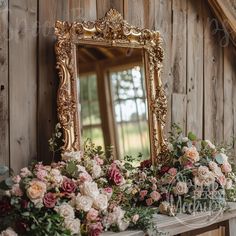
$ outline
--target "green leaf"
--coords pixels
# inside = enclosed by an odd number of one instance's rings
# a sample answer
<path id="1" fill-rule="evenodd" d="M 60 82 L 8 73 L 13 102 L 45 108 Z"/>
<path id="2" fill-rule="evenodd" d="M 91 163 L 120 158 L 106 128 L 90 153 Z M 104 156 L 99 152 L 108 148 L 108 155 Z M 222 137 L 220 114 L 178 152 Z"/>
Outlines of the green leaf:
<path id="1" fill-rule="evenodd" d="M 195 134 L 191 132 L 188 133 L 188 137 L 191 141 L 195 141 L 197 138 Z"/>
<path id="2" fill-rule="evenodd" d="M 6 166 L 0 165 L 0 176 L 2 176 L 8 173 L 9 172 L 9 168 Z"/>
<path id="3" fill-rule="evenodd" d="M 217 154 L 219 155 L 216 155 L 215 160 L 216 160 L 218 164 L 223 164 L 223 159 L 221 154 Z"/>
<path id="4" fill-rule="evenodd" d="M 77 165 L 76 167 L 76 163 L 71 161 L 71 163 L 70 161 L 66 167 L 66 172 L 71 175 L 75 174 L 78 170 Z"/>

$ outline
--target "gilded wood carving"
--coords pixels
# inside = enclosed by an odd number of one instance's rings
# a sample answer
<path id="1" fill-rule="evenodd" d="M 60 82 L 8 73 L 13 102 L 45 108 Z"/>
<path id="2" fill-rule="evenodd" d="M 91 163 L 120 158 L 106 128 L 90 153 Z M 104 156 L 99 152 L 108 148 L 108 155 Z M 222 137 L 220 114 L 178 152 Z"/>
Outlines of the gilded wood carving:
<path id="1" fill-rule="evenodd" d="M 57 38 L 57 42 L 55 46 L 55 50 L 57 58 L 57 68 L 59 71 L 60 84 L 59 84 L 57 100 L 58 110 L 58 117 L 62 127 L 64 135 L 64 141 L 63 152 L 72 151 L 77 151 L 81 149 L 80 123 L 79 116 L 79 110 L 77 94 L 75 57 L 76 52 L 75 48 L 78 43 L 87 44 L 121 47 L 139 48 L 143 48 L 145 52 L 145 67 L 148 104 L 150 138 L 151 156 L 153 164 L 156 162 L 162 162 L 166 150 L 166 146 L 163 129 L 165 125 L 167 110 L 167 101 L 160 77 L 160 73 L 163 57 L 163 51 L 161 47 L 161 37 L 159 32 L 146 29 L 141 29 L 127 23 L 123 18 L 121 14 L 114 9 L 110 9 L 104 18 L 92 22 L 88 21 L 71 23 L 58 21 L 56 22 L 55 31 Z"/>

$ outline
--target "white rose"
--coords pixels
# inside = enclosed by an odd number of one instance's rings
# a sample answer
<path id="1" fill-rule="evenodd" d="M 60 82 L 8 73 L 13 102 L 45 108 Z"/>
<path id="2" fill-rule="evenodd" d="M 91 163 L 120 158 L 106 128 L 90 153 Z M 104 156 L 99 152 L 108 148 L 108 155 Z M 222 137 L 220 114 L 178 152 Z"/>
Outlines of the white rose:
<path id="1" fill-rule="evenodd" d="M 106 195 L 104 194 L 99 194 L 95 199 L 94 204 L 93 202 L 94 208 L 96 208 L 98 210 L 106 210 L 108 206 L 108 199 Z"/>
<path id="2" fill-rule="evenodd" d="M 75 160 L 79 162 L 81 161 L 82 154 L 81 151 L 78 151 L 74 152 L 66 152 L 62 154 L 62 160 L 66 160 L 64 161 L 71 160 Z"/>
<path id="3" fill-rule="evenodd" d="M 208 175 L 206 177 L 203 181 L 203 182 L 205 186 L 209 186 L 213 184 L 214 184 L 215 180 L 215 176 L 214 176 L 213 172 L 211 172 L 209 171 Z"/>
<path id="4" fill-rule="evenodd" d="M 77 234 L 75 235 L 80 235 L 80 220 L 78 219 L 65 219 L 64 224 L 64 225 L 66 229 L 70 230 L 70 231 L 72 235 Z"/>
<path id="5" fill-rule="evenodd" d="M 77 164 L 78 172 L 87 172 L 84 166 L 78 165 Z"/>
<path id="6" fill-rule="evenodd" d="M 199 178 L 204 180 L 204 179 L 208 177 L 209 173 L 209 168 L 205 166 L 200 166 L 198 169 L 198 176 Z"/>
<path id="7" fill-rule="evenodd" d="M 60 215 L 64 218 L 67 219 L 74 219 L 74 210 L 71 205 L 70 205 L 67 203 L 62 203 L 62 205 L 58 206 L 57 206 L 53 209 Z"/>
<path id="8" fill-rule="evenodd" d="M 187 193 L 188 191 L 187 183 L 185 182 L 178 182 L 174 188 L 174 193 L 177 195 L 182 195 Z"/>
<path id="9" fill-rule="evenodd" d="M 32 175 L 32 172 L 26 167 L 25 167 L 21 169 L 20 172 L 20 177 L 24 178 Z"/>
<path id="10" fill-rule="evenodd" d="M 86 181 L 82 186 L 81 190 L 83 194 L 88 196 L 94 199 L 99 195 L 99 192 L 97 184 L 94 182 L 90 182 Z"/>
<path id="11" fill-rule="evenodd" d="M 129 224 L 129 222 L 126 222 L 122 220 L 119 220 L 117 223 L 117 225 L 119 229 L 119 231 L 124 231 L 128 228 Z"/>
<path id="12" fill-rule="evenodd" d="M 211 141 L 207 140 L 204 141 L 206 142 L 208 147 L 212 149 L 215 149 L 216 148 L 214 144 L 211 143 Z"/>
<path id="13" fill-rule="evenodd" d="M 227 178 L 226 181 L 225 189 L 229 189 L 233 187 L 232 186 L 233 184 L 231 179 L 229 178 Z"/>
<path id="14" fill-rule="evenodd" d="M 93 203 L 93 199 L 89 196 L 78 195 L 76 198 L 76 209 L 78 210 L 82 210 L 86 212 L 88 212 L 92 207 Z"/>
<path id="15" fill-rule="evenodd" d="M 95 178 L 99 178 L 101 176 L 102 170 L 100 166 L 96 164 L 94 166 L 93 164 L 92 173 L 92 177 Z"/>
<path id="16" fill-rule="evenodd" d="M 7 229 L 1 232 L 0 236 L 18 236 L 18 234 L 11 228 L 7 228 Z"/>

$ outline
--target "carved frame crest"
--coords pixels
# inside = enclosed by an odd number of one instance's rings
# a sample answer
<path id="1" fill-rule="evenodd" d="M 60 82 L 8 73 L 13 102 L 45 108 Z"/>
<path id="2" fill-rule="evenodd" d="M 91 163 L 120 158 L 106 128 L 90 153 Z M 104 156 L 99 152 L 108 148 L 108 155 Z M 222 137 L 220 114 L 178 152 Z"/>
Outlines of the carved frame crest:
<path id="1" fill-rule="evenodd" d="M 140 48 L 144 49 L 145 69 L 146 84 L 148 103 L 149 130 L 150 136 L 150 151 L 153 164 L 162 162 L 166 152 L 166 144 L 163 130 L 166 122 L 167 106 L 167 99 L 161 81 L 160 74 L 163 58 L 163 50 L 161 46 L 162 40 L 159 32 L 146 29 L 141 29 L 131 25 L 125 21 L 120 13 L 114 9 L 110 9 L 106 14 L 104 18 L 94 21 L 87 21 L 70 23 L 66 22 L 57 21 L 55 25 L 55 33 L 57 37 L 55 48 L 56 55 L 60 81 L 57 96 L 57 106 L 58 118 L 63 130 L 64 140 L 63 152 L 74 151 L 78 151 L 81 149 L 80 120 L 79 118 L 80 108 L 78 104 L 78 93 L 76 83 L 77 72 L 76 69 L 76 46 L 78 43 L 83 44 L 88 44 L 110 46 L 121 47 Z"/>

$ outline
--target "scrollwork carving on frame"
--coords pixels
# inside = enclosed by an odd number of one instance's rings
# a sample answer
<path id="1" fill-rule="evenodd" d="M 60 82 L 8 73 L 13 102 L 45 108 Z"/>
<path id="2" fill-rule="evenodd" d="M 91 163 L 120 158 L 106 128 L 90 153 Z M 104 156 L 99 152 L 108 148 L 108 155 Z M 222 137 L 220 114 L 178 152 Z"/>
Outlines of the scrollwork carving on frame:
<path id="1" fill-rule="evenodd" d="M 163 89 L 160 77 L 160 73 L 163 57 L 163 50 L 161 47 L 161 37 L 159 32 L 146 29 L 141 29 L 127 23 L 123 18 L 121 14 L 114 9 L 110 9 L 106 14 L 104 18 L 94 21 L 76 22 L 72 23 L 57 21 L 55 28 L 55 33 L 57 37 L 57 42 L 55 48 L 57 59 L 57 68 L 59 72 L 60 84 L 59 84 L 57 100 L 58 112 L 58 117 L 63 129 L 65 143 L 63 147 L 63 151 L 75 151 L 80 150 L 80 143 L 81 145 L 80 134 L 79 109 L 77 97 L 77 90 L 75 82 L 76 78 L 75 55 L 75 46 L 79 43 L 85 44 L 87 43 L 97 45 L 116 46 L 136 48 L 143 48 L 145 52 L 145 65 L 148 104 L 151 150 L 151 154 L 153 163 L 162 161 L 158 159 L 166 150 L 166 144 L 163 130 L 165 126 L 167 110 L 167 101 L 164 89 Z"/>

